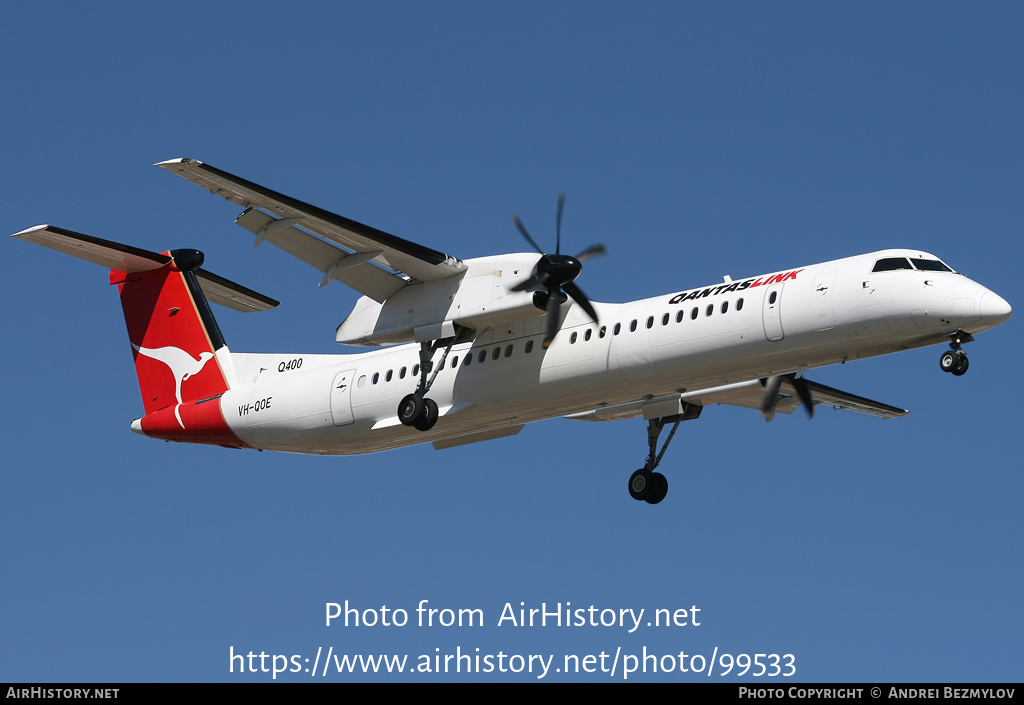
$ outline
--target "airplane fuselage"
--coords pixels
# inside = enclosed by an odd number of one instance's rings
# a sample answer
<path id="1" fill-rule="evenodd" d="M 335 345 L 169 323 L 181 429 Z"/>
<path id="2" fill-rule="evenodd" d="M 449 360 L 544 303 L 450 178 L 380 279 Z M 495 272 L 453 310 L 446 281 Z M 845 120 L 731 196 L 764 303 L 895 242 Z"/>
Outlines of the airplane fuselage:
<path id="1" fill-rule="evenodd" d="M 939 263 L 932 255 L 914 250 L 887 250 L 621 304 L 595 304 L 601 322 L 595 325 L 572 300 L 561 306 L 562 323 L 554 343 L 545 351 L 543 315 L 478 332 L 473 342 L 453 345 L 430 391 L 441 412 L 437 424 L 425 433 L 399 423 L 395 409 L 401 399 L 416 389 L 420 346 L 409 344 L 364 353 L 337 355 L 229 353 L 234 384 L 218 398 L 196 403 L 217 404 L 230 432 L 250 448 L 329 455 L 367 453 L 431 441 L 443 447 L 445 439 L 497 437 L 515 432 L 525 423 L 560 416 L 586 417 L 586 412 L 731 385 L 756 384 L 765 378 L 949 341 L 957 331 L 975 334 L 1006 321 L 1011 309 L 999 296 L 956 272 L 914 269 L 872 271 L 881 260 L 905 258 Z M 145 418 L 132 429 L 148 435 L 180 441 L 170 424 L 147 428 Z M 441 350 L 434 353 L 433 365 L 441 364 Z M 215 433 L 208 442 L 222 441 Z"/>

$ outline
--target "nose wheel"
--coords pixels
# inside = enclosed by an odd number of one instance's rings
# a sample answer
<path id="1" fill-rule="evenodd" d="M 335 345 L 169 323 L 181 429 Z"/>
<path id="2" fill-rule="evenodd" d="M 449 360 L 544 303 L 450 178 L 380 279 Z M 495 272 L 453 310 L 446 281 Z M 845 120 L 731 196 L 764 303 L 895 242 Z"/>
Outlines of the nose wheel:
<path id="1" fill-rule="evenodd" d="M 949 372 L 956 376 L 960 376 L 966 373 L 969 366 L 969 361 L 966 355 L 961 351 L 945 351 L 940 358 L 940 368 L 945 372 Z"/>
<path id="2" fill-rule="evenodd" d="M 971 342 L 974 338 L 969 334 L 959 330 L 957 333 L 950 336 L 950 350 L 943 353 L 940 358 L 940 370 L 951 373 L 956 376 L 961 376 L 967 372 L 969 365 L 969 361 L 966 355 L 961 348 L 961 343 Z"/>

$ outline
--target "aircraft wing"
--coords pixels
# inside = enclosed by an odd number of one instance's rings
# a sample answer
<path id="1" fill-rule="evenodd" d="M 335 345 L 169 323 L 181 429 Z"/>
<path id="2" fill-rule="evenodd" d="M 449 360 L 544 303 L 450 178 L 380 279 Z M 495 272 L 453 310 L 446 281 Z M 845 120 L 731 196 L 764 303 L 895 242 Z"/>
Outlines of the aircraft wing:
<path id="1" fill-rule="evenodd" d="M 255 244 L 268 241 L 323 272 L 322 286 L 336 279 L 381 303 L 412 280 L 429 281 L 447 278 L 466 270 L 466 265 L 458 259 L 316 207 L 228 173 L 194 159 L 182 158 L 158 163 L 160 167 L 179 175 L 246 209 L 235 222 L 257 235 Z"/>
<path id="2" fill-rule="evenodd" d="M 842 391 L 822 384 L 806 380 L 807 386 L 816 405 L 826 405 L 836 409 L 844 409 L 879 418 L 886 419 L 900 417 L 906 415 L 909 411 Z M 796 391 L 789 382 L 783 381 L 781 389 L 787 393 L 790 398 L 796 398 Z"/>
<path id="3" fill-rule="evenodd" d="M 686 404 L 701 406 L 723 404 L 760 410 L 763 404 L 765 391 L 759 380 L 700 389 L 663 397 L 596 409 L 567 416 L 570 420 L 603 421 L 642 417 L 650 419 L 684 412 Z M 884 419 L 905 416 L 909 411 L 852 394 L 805 379 L 816 406 L 830 406 L 835 409 L 844 409 Z M 796 391 L 788 381 L 782 381 L 775 411 L 790 414 L 802 404 Z M 673 404 L 677 405 L 678 410 L 673 409 Z"/>

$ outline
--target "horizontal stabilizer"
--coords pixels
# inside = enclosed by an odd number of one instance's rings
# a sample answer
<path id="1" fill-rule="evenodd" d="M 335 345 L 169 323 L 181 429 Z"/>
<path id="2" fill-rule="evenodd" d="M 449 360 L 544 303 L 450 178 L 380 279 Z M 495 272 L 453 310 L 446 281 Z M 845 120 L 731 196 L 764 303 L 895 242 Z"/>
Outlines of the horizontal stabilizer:
<path id="1" fill-rule="evenodd" d="M 157 253 L 48 225 L 39 225 L 14 234 L 14 237 L 92 262 L 118 272 L 131 273 L 155 270 L 167 265 L 172 259 L 168 253 Z M 198 269 L 195 273 L 205 296 L 210 301 L 241 312 L 264 311 L 280 305 L 278 301 L 202 269 Z"/>
<path id="2" fill-rule="evenodd" d="M 14 234 L 14 237 L 83 259 L 119 272 L 137 272 L 157 269 L 167 264 L 172 258 L 166 254 L 159 254 L 48 225 L 39 225 Z"/>

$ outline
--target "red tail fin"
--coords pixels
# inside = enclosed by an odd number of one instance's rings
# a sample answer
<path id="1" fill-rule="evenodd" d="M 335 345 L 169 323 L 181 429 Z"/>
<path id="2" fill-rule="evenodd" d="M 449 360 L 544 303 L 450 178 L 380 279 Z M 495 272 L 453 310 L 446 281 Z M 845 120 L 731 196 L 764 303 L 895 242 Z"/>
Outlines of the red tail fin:
<path id="1" fill-rule="evenodd" d="M 193 272 L 202 264 L 202 254 L 194 250 L 177 250 L 169 253 L 171 261 L 157 269 L 132 272 L 111 271 L 111 283 L 118 285 L 130 341 L 134 349 L 136 369 L 146 415 L 164 408 L 213 396 L 227 391 L 230 385 L 215 352 L 226 346 Z"/>

